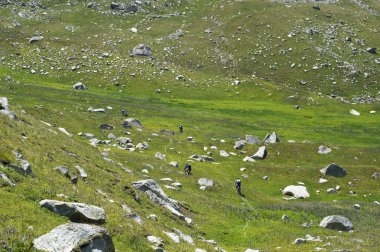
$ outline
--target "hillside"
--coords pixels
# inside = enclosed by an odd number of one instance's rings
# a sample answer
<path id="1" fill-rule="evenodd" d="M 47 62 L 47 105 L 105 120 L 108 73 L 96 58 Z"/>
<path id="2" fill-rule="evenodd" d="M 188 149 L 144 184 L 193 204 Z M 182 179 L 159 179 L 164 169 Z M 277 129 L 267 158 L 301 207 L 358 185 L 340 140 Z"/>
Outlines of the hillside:
<path id="1" fill-rule="evenodd" d="M 245 251 L 249 249 L 263 251 L 376 251 L 380 246 L 378 238 L 380 213 L 379 166 L 380 143 L 379 124 L 380 99 L 379 76 L 380 58 L 376 48 L 380 48 L 380 3 L 374 0 L 342 0 L 310 1 L 284 0 L 208 1 L 202 0 L 113 2 L 109 1 L 22 1 L 0 0 L 0 219 L 0 251 L 36 251 L 37 238 L 64 224 L 78 221 L 55 213 L 39 205 L 44 199 L 87 204 L 103 208 L 106 219 L 94 223 L 105 229 L 117 251 Z M 354 228 L 347 232 L 320 227 L 321 220 L 330 215 L 340 215 L 349 219 Z M 144 193 L 137 181 L 154 181 L 169 198 Z M 298 198 L 283 194 L 283 189 L 291 185 L 304 186 L 310 196 Z M 339 165 L 347 173 L 340 177 L 321 174 L 320 170 L 332 163 Z M 238 176 L 242 182 L 242 196 L 237 195 L 233 184 Z M 274 131 L 280 141 L 273 143 L 264 142 L 264 138 Z M 192 165 L 192 176 L 184 175 L 185 162 Z M 198 184 L 201 177 L 213 181 L 212 186 Z M 320 146 L 326 146 L 327 154 L 318 153 Z M 162 242 L 150 242 L 152 236 L 160 237 Z M 66 251 L 91 251 L 79 247 Z M 257 150 L 262 150 L 265 145 L 265 153 L 261 158 Z M 183 133 L 179 132 L 178 125 L 183 125 Z"/>

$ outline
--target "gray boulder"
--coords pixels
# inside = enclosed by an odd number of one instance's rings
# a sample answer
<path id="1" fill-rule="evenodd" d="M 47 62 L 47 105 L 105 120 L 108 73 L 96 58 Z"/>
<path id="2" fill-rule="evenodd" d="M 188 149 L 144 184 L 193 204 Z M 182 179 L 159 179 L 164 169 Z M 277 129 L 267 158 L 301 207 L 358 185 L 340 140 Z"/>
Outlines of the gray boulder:
<path id="1" fill-rule="evenodd" d="M 265 159 L 267 155 L 267 151 L 265 146 L 260 146 L 262 147 L 259 147 L 258 151 L 253 155 L 250 157 L 256 160 L 263 160 Z"/>
<path id="2" fill-rule="evenodd" d="M 43 200 L 39 203 L 41 207 L 43 207 L 62 216 L 68 217 L 71 221 L 76 222 L 92 223 L 96 223 L 101 224 L 105 222 L 106 216 L 104 209 L 95 206 L 83 204 L 84 203 L 67 202 L 52 200 Z"/>
<path id="3" fill-rule="evenodd" d="M 265 143 L 273 143 L 280 142 L 280 140 L 275 132 L 271 133 L 273 134 L 267 134 L 263 141 Z"/>
<path id="4" fill-rule="evenodd" d="M 198 184 L 201 186 L 212 187 L 214 186 L 214 184 L 213 180 L 205 178 L 201 178 L 198 180 Z"/>
<path id="5" fill-rule="evenodd" d="M 324 168 L 319 171 L 324 175 L 327 175 L 337 177 L 343 177 L 347 175 L 347 174 L 346 170 L 334 163 L 330 164 Z"/>
<path id="6" fill-rule="evenodd" d="M 184 219 L 184 216 L 179 212 L 180 208 L 178 202 L 168 197 L 157 183 L 152 179 L 146 179 L 148 180 L 143 180 L 131 183 L 134 188 L 143 192 L 148 196 L 150 200 L 159 205 L 164 207 L 179 217 Z"/>
<path id="7" fill-rule="evenodd" d="M 79 82 L 73 85 L 73 89 L 78 90 L 85 90 L 88 88 L 81 82 Z"/>
<path id="8" fill-rule="evenodd" d="M 115 250 L 112 240 L 106 229 L 94 225 L 73 223 L 67 223 L 59 226 L 52 230 L 48 233 L 38 238 L 33 241 L 34 248 L 38 250 L 53 252 L 69 252 L 73 251 L 90 252 L 98 251 L 107 252 L 114 252 Z"/>
<path id="9" fill-rule="evenodd" d="M 246 143 L 249 144 L 259 144 L 260 142 L 259 138 L 256 136 L 250 135 L 246 135 Z"/>
<path id="10" fill-rule="evenodd" d="M 349 231 L 353 229 L 353 226 L 351 222 L 346 217 L 338 215 L 331 215 L 333 216 L 328 216 L 324 218 L 321 222 L 319 226 L 322 227 L 335 230 L 342 231 Z"/>
<path id="11" fill-rule="evenodd" d="M 136 56 L 141 56 L 150 57 L 152 52 L 151 48 L 148 46 L 144 44 L 140 44 L 136 46 L 129 52 L 133 55 Z"/>
<path id="12" fill-rule="evenodd" d="M 132 126 L 134 126 L 142 128 L 144 127 L 137 119 L 133 118 L 128 118 L 127 120 L 126 118 L 122 124 L 122 127 L 125 128 L 132 128 Z"/>
<path id="13" fill-rule="evenodd" d="M 19 165 L 13 164 L 11 163 L 7 165 L 9 167 L 13 169 L 17 172 L 23 175 L 33 175 L 30 163 L 27 160 L 19 159 Z"/>

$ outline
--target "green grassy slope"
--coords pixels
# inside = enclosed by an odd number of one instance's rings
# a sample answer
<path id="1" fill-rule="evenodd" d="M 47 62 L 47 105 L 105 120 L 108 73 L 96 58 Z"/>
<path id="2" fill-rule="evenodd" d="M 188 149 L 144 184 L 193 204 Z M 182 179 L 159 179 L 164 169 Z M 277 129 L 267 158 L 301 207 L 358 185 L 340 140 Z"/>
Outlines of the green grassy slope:
<path id="1" fill-rule="evenodd" d="M 372 204 L 380 199 L 378 180 L 371 179 L 372 173 L 380 171 L 378 158 L 380 151 L 379 116 L 369 111 L 380 111 L 379 103 L 350 104 L 351 97 L 367 95 L 378 97 L 378 65 L 373 60 L 379 56 L 364 52 L 367 46 L 378 47 L 378 16 L 369 14 L 350 1 L 329 5 L 321 4 L 321 11 L 312 10 L 313 4 L 286 5 L 269 1 L 198 1 L 173 2 L 165 8 L 163 1 L 157 1 L 136 14 L 122 15 L 108 11 L 109 2 L 99 2 L 93 10 L 86 7 L 87 1 L 79 1 L 74 7 L 58 1 L 40 1 L 47 9 L 10 5 L 0 8 L 0 96 L 9 98 L 10 108 L 21 118 L 18 122 L 0 114 L 0 169 L 17 185 L 12 188 L 0 179 L 0 251 L 30 251 L 33 240 L 68 220 L 39 207 L 38 202 L 45 198 L 87 203 L 103 207 L 108 215 L 104 226 L 111 233 L 117 251 L 150 251 L 146 235 L 158 235 L 164 239 L 166 251 L 194 251 L 196 246 L 214 252 L 214 246 L 202 242 L 198 236 L 216 240 L 220 247 L 228 251 L 245 251 L 248 247 L 270 252 L 281 246 L 281 251 L 307 251 L 319 247 L 360 251 L 373 251 L 380 246 L 378 239 L 379 206 Z M 155 179 L 167 194 L 185 205 L 184 214 L 194 220 L 194 225 L 187 225 L 140 193 L 141 203 L 137 203 L 125 186 L 147 177 Z M 233 149 L 234 142 L 249 133 L 263 138 L 275 130 L 282 142 L 268 145 L 268 158 L 254 163 L 245 163 L 241 159 L 256 152 L 258 145 L 246 145 L 242 152 Z M 131 152 L 109 145 L 90 146 L 88 138 L 80 137 L 78 132 L 93 133 L 97 139 L 105 140 L 110 132 L 119 137 L 130 137 L 134 144 L 147 140 L 148 150 Z M 317 227 L 322 218 L 332 214 L 343 214 L 354 223 L 354 232 L 339 233 Z M 307 199 L 290 201 L 283 200 L 280 189 L 303 181 L 311 196 Z M 13 151 L 19 151 L 32 165 L 34 176 L 22 176 L 6 166 L 9 161 L 15 162 Z M 343 166 L 349 174 L 343 178 L 329 178 L 327 183 L 319 185 L 320 169 L 333 162 Z M 68 166 L 72 174 L 77 174 L 74 165 L 81 165 L 88 174 L 88 179 L 73 186 L 69 180 L 53 169 L 60 165 Z M 212 151 L 215 162 L 193 162 L 193 176 L 183 176 L 182 167 L 191 154 L 205 154 Z M 176 228 L 196 239 L 196 245 L 175 244 L 161 232 Z M 131 57 L 129 51 L 140 42 L 152 47 L 154 59 Z M 123 129 L 120 108 L 143 123 L 145 129 Z M 294 245 L 292 241 L 307 234 L 320 236 L 323 242 Z M 169 177 L 182 183 L 182 190 L 167 189 L 159 178 Z M 125 216 L 123 203 L 144 219 L 144 224 L 140 225 Z M 242 180 L 244 197 L 237 197 L 233 184 L 236 176 L 249 175 Z M 202 177 L 214 179 L 215 187 L 200 191 L 197 181 Z M 328 145 L 333 151 L 327 155 L 317 154 L 318 145 Z M 71 86 L 80 81 L 89 86 L 87 91 L 74 91 Z M 45 39 L 29 45 L 28 38 L 41 32 Z M 86 111 L 90 106 L 97 108 L 113 107 L 104 113 L 93 113 Z M 176 40 L 166 37 L 180 28 L 185 35 Z M 116 126 L 112 131 L 98 129 L 102 122 Z M 332 28 L 339 35 L 331 41 L 325 38 Z M 328 194 L 326 190 L 337 185 L 343 187 L 335 194 Z M 155 152 L 161 152 L 167 156 L 163 162 L 154 158 Z M 312 26 L 320 32 L 309 36 L 304 30 Z M 177 131 L 172 137 L 158 132 L 163 129 Z M 219 150 L 237 153 L 226 158 L 219 155 Z M 73 134 L 72 138 L 58 131 L 59 126 Z M 374 9 L 380 12 L 376 1 L 366 1 Z M 179 161 L 181 168 L 170 167 L 168 162 Z M 177 134 L 178 124 L 184 125 L 184 134 Z M 146 218 L 153 213 L 159 217 L 157 222 Z M 304 222 L 313 222 L 309 229 L 300 227 Z M 344 101 L 331 98 L 329 94 L 341 95 Z M 349 109 L 360 111 L 360 116 L 350 115 Z M 352 36 L 353 45 L 344 41 L 346 36 Z M 357 203 L 363 208 L 359 211 L 352 208 Z M 290 217 L 286 222 L 280 219 L 284 214 Z M 129 32 L 132 27 L 138 28 L 137 34 Z M 177 75 L 183 75 L 186 80 L 176 80 Z M 186 136 L 192 136 L 196 142 L 187 141 Z M 22 18 L 19 12 L 25 12 L 29 18 Z M 352 55 L 353 46 L 360 52 Z M 111 57 L 100 57 L 106 51 Z M 232 85 L 236 79 L 242 82 L 238 85 Z M 16 21 L 22 27 L 14 27 Z M 326 62 L 332 65 L 320 67 Z M 359 46 L 358 37 L 364 44 Z"/>

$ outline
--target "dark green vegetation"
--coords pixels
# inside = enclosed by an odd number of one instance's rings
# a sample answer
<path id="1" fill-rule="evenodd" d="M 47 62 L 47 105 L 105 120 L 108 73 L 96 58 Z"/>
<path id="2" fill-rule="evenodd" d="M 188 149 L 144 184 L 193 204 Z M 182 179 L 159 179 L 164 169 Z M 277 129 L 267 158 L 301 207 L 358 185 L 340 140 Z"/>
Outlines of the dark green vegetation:
<path id="1" fill-rule="evenodd" d="M 313 4 L 286 4 L 269 1 L 154 1 L 136 14 L 113 12 L 108 8 L 111 1 L 97 2 L 93 9 L 86 8 L 88 1 L 78 1 L 74 6 L 61 1 L 39 1 L 45 8 L 25 6 L 15 3 L 0 7 L 0 97 L 7 97 L 12 111 L 19 116 L 18 122 L 0 114 L 0 168 L 16 186 L 12 188 L 0 179 L 0 251 L 31 251 L 32 241 L 67 220 L 39 207 L 38 202 L 44 198 L 81 202 L 103 207 L 108 215 L 104 226 L 110 233 L 118 251 L 150 251 L 146 235 L 158 235 L 164 239 L 166 251 L 194 251 L 196 247 L 214 251 L 214 246 L 201 242 L 198 236 L 216 240 L 221 248 L 231 251 L 244 251 L 249 247 L 271 252 L 278 246 L 283 251 L 306 251 L 332 243 L 326 250 L 347 249 L 355 251 L 374 251 L 380 247 L 378 239 L 380 208 L 372 202 L 380 200 L 379 181 L 370 178 L 374 172 L 379 172 L 380 137 L 379 122 L 379 65 L 375 60 L 380 56 L 366 52 L 367 47 L 380 48 L 379 16 L 361 8 L 352 1 L 343 0 L 336 4 L 320 4 L 321 10 L 312 9 Z M 168 195 L 189 207 L 183 212 L 194 220 L 194 225 L 187 225 L 162 208 L 154 204 L 143 193 L 141 204 L 134 201 L 125 186 L 147 177 L 157 180 Z M 233 149 L 234 142 L 249 133 L 262 138 L 273 130 L 279 134 L 281 142 L 268 146 L 268 159 L 244 164 L 243 158 L 256 152 L 258 145 L 245 145 L 243 153 Z M 90 146 L 89 139 L 76 135 L 80 132 L 91 133 L 98 139 L 106 139 L 109 133 L 132 138 L 134 144 L 152 139 L 147 150 L 131 152 L 107 145 Z M 322 217 L 339 213 L 350 219 L 355 227 L 353 233 L 339 233 L 317 227 Z M 298 182 L 304 182 L 310 194 L 307 200 L 283 201 L 280 189 Z M 194 176 L 185 177 L 181 169 L 191 154 L 205 154 L 204 145 L 213 153 L 216 163 L 192 162 Z M 64 164 L 75 174 L 75 165 L 81 165 L 88 174 L 87 182 L 79 181 L 76 187 L 53 168 Z M 19 151 L 32 165 L 34 176 L 23 176 L 6 167 L 8 162 L 15 162 L 14 151 Z M 349 174 L 343 178 L 329 178 L 327 183 L 319 185 L 320 169 L 333 162 L 343 166 Z M 161 232 L 176 228 L 196 239 L 196 245 L 175 244 Z M 121 128 L 120 108 L 146 126 L 143 130 Z M 130 50 L 141 42 L 152 48 L 154 58 L 130 56 Z M 238 197 L 233 186 L 235 178 L 243 173 L 249 175 L 242 187 L 245 198 Z M 121 204 L 125 204 L 146 221 L 142 226 L 126 217 Z M 294 245 L 293 239 L 307 235 L 320 236 L 323 242 Z M 182 183 L 182 189 L 177 191 L 164 188 L 165 183 L 158 179 L 169 177 Z M 199 190 L 198 178 L 214 179 L 215 186 L 204 191 Z M 185 134 L 171 137 L 157 132 L 163 129 L 176 131 L 179 124 L 184 126 Z M 316 154 L 320 144 L 328 145 L 333 151 L 327 155 Z M 86 111 L 90 106 L 97 108 L 113 107 L 104 113 L 93 113 Z M 71 86 L 80 81 L 90 89 L 76 92 Z M 237 155 L 226 158 L 219 156 L 219 150 L 234 151 Z M 375 11 L 380 13 L 378 1 L 363 1 Z M 109 123 L 116 127 L 111 131 L 98 129 L 100 123 Z M 35 35 L 43 35 L 42 41 L 28 44 L 28 39 Z M 327 194 L 326 190 L 337 185 L 343 186 L 336 194 Z M 153 155 L 159 151 L 166 155 L 165 161 L 156 160 Z M 177 39 L 167 37 L 180 29 L 185 33 Z M 58 131 L 58 126 L 75 135 L 71 138 Z M 167 164 L 175 159 L 181 166 L 175 169 Z M 158 223 L 145 217 L 153 213 L 159 217 Z M 361 116 L 353 116 L 348 112 L 352 108 L 360 112 Z M 301 227 L 304 222 L 313 222 L 309 230 Z M 364 97 L 362 105 L 350 103 Z M 186 141 L 186 136 L 193 136 L 195 143 Z M 284 213 L 291 218 L 287 221 L 280 220 Z M 361 210 L 352 209 L 355 203 L 361 204 Z M 176 80 L 177 75 L 183 75 L 186 80 Z M 304 31 L 310 28 L 314 30 L 312 35 Z M 137 34 L 129 31 L 136 26 Z M 267 182 L 262 176 L 270 176 Z"/>

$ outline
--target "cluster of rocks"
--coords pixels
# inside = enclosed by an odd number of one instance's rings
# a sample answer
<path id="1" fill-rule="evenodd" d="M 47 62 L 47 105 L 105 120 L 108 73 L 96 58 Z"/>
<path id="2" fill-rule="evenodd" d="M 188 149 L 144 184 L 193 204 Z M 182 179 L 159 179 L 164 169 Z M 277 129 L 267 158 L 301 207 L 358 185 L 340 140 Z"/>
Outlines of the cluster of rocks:
<path id="1" fill-rule="evenodd" d="M 111 252 L 115 251 L 112 239 L 107 230 L 98 226 L 88 224 L 86 223 L 97 224 L 101 224 L 105 222 L 106 218 L 105 212 L 102 208 L 81 203 L 57 201 L 55 200 L 41 200 L 40 206 L 59 215 L 67 217 L 67 218 L 74 223 L 63 224 L 55 228 L 48 233 L 39 237 L 33 241 L 34 248 L 38 250 L 49 251 L 75 251 L 80 249 L 80 251 L 98 251 Z"/>

